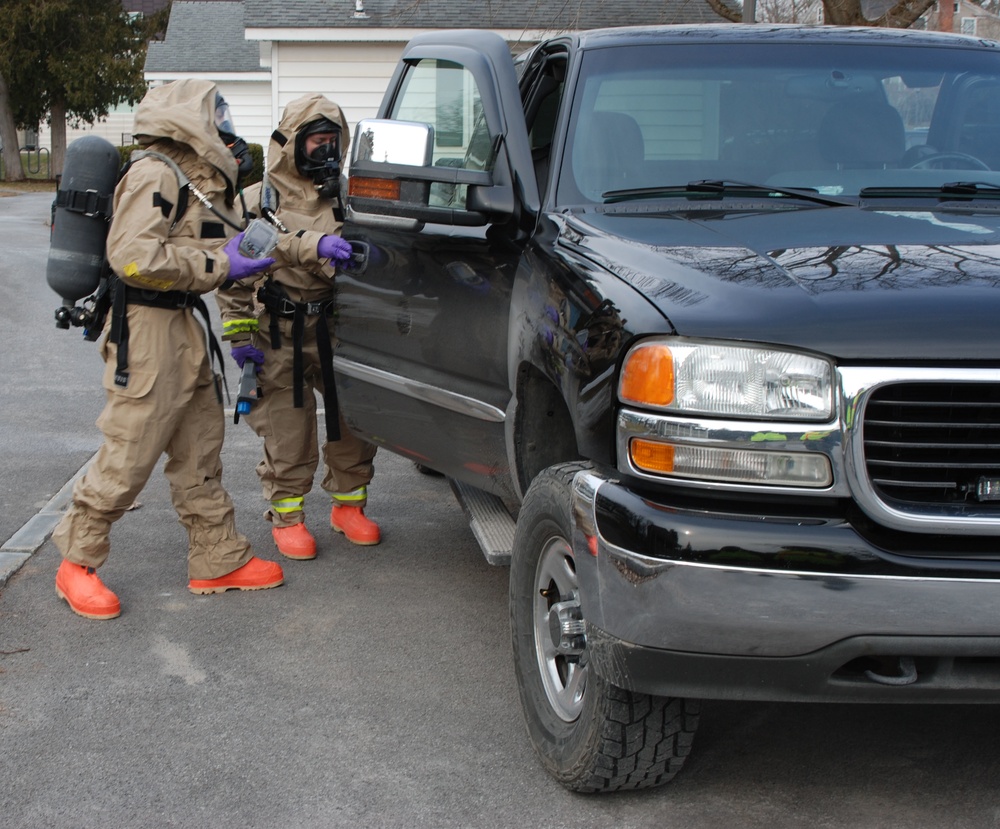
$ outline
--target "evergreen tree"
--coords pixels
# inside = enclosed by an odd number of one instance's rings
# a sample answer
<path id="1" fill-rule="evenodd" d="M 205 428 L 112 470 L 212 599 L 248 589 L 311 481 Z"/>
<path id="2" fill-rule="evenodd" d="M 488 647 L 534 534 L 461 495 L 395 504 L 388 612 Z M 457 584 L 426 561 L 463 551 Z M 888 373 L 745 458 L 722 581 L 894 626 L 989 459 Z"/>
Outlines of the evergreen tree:
<path id="1" fill-rule="evenodd" d="M 125 13 L 121 0 L 0 0 L 0 135 L 3 139 L 4 168 L 9 181 L 22 177 L 16 140 L 9 146 L 7 132 L 15 125 L 24 128 L 36 127 L 44 118 L 52 125 L 51 172 L 60 174 L 65 156 L 67 123 L 90 123 L 107 116 L 110 109 L 122 103 L 133 104 L 140 100 L 146 89 L 143 73 L 147 40 L 164 27 L 170 7 L 147 19 Z"/>

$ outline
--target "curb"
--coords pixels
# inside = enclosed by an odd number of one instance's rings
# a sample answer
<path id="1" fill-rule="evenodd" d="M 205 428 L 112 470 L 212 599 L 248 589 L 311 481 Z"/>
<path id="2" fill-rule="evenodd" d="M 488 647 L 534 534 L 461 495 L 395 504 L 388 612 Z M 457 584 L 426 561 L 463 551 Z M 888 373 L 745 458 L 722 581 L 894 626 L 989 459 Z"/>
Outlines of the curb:
<path id="1" fill-rule="evenodd" d="M 9 580 L 46 541 L 58 523 L 72 499 L 72 493 L 74 484 L 86 471 L 93 460 L 92 456 L 43 508 L 28 520 L 16 533 L 0 546 L 0 587 L 5 586 Z"/>

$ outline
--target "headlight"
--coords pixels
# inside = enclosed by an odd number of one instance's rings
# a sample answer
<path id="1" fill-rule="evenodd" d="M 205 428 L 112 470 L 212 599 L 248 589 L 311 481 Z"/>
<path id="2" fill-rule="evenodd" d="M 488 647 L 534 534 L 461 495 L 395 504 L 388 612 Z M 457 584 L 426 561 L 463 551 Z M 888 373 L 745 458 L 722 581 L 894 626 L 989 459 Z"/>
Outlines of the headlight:
<path id="1" fill-rule="evenodd" d="M 829 361 L 815 356 L 760 346 L 707 341 L 647 340 L 632 347 L 626 356 L 619 381 L 619 397 L 624 402 L 643 407 L 668 410 L 674 412 L 738 418 L 827 421 L 833 416 L 833 368 Z"/>

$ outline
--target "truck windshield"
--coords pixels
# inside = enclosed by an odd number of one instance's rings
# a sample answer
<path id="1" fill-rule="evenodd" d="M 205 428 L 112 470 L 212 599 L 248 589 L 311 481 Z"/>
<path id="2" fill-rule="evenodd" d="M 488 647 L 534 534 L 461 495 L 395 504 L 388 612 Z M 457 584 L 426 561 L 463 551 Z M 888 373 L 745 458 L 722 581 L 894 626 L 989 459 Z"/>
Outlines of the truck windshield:
<path id="1" fill-rule="evenodd" d="M 990 185 L 1000 185 L 1000 50 L 901 45 L 825 43 L 812 40 L 798 43 L 650 45 L 595 49 L 585 52 L 556 193 L 560 206 L 621 200 L 607 195 L 629 190 L 649 199 L 692 198 L 686 184 L 702 181 L 735 181 L 809 192 L 836 198 L 857 197 L 862 191 L 930 194 L 954 182 L 977 182 L 976 192 L 996 196 Z"/>

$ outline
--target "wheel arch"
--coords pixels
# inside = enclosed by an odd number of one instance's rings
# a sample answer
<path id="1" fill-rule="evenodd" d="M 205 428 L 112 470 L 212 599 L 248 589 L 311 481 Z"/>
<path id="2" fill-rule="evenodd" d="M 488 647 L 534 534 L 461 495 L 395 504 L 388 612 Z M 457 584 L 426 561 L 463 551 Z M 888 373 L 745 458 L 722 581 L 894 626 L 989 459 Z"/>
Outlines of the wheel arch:
<path id="1" fill-rule="evenodd" d="M 560 388 L 540 370 L 529 363 L 521 363 L 516 374 L 515 394 L 516 404 L 514 415 L 512 440 L 515 482 L 522 499 L 533 479 L 542 471 L 558 463 L 581 460 L 574 419 Z"/>

